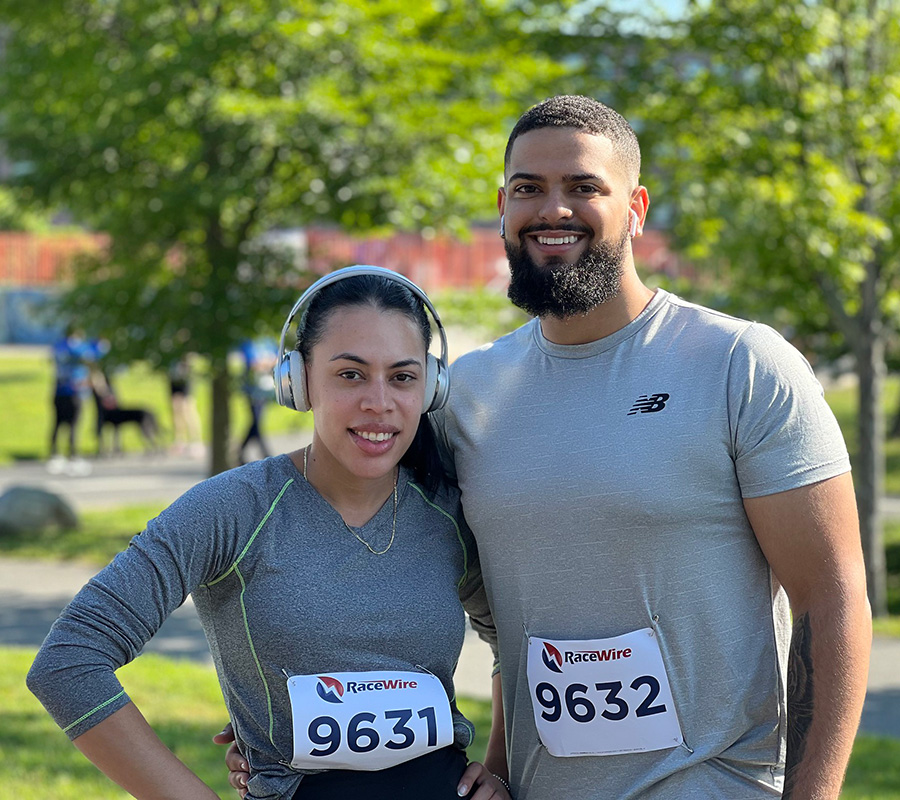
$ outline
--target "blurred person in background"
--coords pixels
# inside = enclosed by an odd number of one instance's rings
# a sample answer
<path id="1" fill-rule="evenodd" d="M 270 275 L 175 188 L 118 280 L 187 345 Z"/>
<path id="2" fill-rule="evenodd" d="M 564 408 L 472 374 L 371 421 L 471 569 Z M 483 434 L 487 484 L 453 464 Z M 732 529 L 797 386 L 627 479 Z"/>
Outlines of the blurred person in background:
<path id="1" fill-rule="evenodd" d="M 78 456 L 77 442 L 79 421 L 84 397 L 90 394 L 90 366 L 109 350 L 108 345 L 100 340 L 87 340 L 83 332 L 71 322 L 52 347 L 55 376 L 53 400 L 54 422 L 50 440 L 50 457 L 46 469 L 52 474 L 67 473 L 74 476 L 86 475 L 92 472 L 89 463 Z M 58 438 L 64 426 L 68 428 L 68 459 L 58 451 Z"/>
<path id="2" fill-rule="evenodd" d="M 193 394 L 191 362 L 189 356 L 183 356 L 169 367 L 167 374 L 170 393 L 170 400 L 173 425 L 173 439 L 172 452 L 176 455 L 188 454 L 195 457 L 204 454 L 201 440 L 200 421 L 195 398 Z"/>
<path id="3" fill-rule="evenodd" d="M 243 465 L 248 459 L 248 448 L 253 444 L 261 458 L 269 457 L 269 449 L 263 437 L 261 428 L 263 413 L 266 405 L 274 399 L 274 388 L 272 378 L 272 371 L 276 361 L 277 349 L 273 341 L 264 337 L 252 340 L 246 340 L 241 344 L 240 351 L 244 361 L 244 370 L 242 382 L 242 390 L 247 400 L 251 418 L 249 427 L 238 449 L 238 464 Z"/>

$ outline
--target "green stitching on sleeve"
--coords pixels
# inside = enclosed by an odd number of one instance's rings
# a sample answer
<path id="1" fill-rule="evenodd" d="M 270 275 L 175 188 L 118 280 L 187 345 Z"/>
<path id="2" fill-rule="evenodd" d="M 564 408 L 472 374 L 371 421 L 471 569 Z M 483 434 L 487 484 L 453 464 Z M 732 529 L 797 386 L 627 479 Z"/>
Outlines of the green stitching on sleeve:
<path id="1" fill-rule="evenodd" d="M 104 708 L 125 694 L 125 690 L 124 689 L 117 694 L 96 707 L 63 729 L 63 732 L 66 733 L 73 728 L 91 716 Z"/>
<path id="2" fill-rule="evenodd" d="M 272 707 L 271 694 L 255 649 L 249 627 L 244 599 L 244 595 L 247 587 L 239 568 L 235 565 L 234 570 L 241 584 L 240 603 L 248 644 L 262 682 L 266 697 L 269 722 L 269 726 L 268 737 L 274 748 L 275 746 L 273 735 L 274 725 L 274 719 Z"/>
<path id="3" fill-rule="evenodd" d="M 275 508 L 290 485 L 295 481 L 292 477 L 284 485 L 270 506 L 267 512 L 259 524 L 232 566 L 222 575 L 207 584 L 202 584 L 202 586 L 209 587 L 225 579 L 236 568 L 247 552 L 264 525 L 273 512 Z"/>
<path id="4" fill-rule="evenodd" d="M 463 552 L 464 565 L 463 574 L 457 584 L 457 590 L 464 585 L 468 577 L 468 552 L 460 531 L 459 526 L 455 518 L 451 514 L 428 499 L 421 488 L 416 484 L 411 481 L 407 484 L 415 489 L 427 504 L 445 516 L 453 523 L 456 534 Z"/>

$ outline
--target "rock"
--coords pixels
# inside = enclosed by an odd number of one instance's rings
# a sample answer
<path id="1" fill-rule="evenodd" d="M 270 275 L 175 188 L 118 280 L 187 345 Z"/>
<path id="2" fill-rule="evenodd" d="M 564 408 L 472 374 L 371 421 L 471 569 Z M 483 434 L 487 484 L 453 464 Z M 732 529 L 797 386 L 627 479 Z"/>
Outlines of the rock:
<path id="1" fill-rule="evenodd" d="M 0 498 L 0 535 L 31 531 L 40 531 L 52 527 L 71 529 L 78 527 L 78 519 L 73 509 L 62 497 L 38 488 L 23 486 L 15 486 L 9 488 Z"/>

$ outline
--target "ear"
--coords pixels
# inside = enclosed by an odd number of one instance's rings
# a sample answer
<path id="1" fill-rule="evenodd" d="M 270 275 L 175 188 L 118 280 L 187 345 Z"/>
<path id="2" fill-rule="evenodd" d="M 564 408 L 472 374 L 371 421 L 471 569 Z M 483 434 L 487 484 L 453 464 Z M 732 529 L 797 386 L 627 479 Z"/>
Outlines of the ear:
<path id="1" fill-rule="evenodd" d="M 498 210 L 501 216 L 505 213 L 506 191 L 504 187 L 498 187 L 497 204 Z"/>
<path id="2" fill-rule="evenodd" d="M 634 236 L 640 236 L 646 220 L 649 205 L 649 195 L 645 186 L 639 185 L 632 194 L 629 206 L 631 210 L 635 213 L 637 220 Z"/>

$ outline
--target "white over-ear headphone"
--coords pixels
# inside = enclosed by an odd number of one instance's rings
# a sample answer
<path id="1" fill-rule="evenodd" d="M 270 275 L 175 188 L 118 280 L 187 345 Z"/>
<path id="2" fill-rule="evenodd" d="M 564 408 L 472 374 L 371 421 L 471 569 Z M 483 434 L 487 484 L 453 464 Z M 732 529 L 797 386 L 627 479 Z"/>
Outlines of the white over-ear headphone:
<path id="1" fill-rule="evenodd" d="M 294 318 L 302 316 L 316 294 L 329 285 L 351 277 L 364 276 L 376 276 L 393 280 L 406 288 L 421 300 L 430 313 L 436 324 L 441 343 L 440 360 L 430 353 L 426 354 L 425 393 L 422 414 L 441 408 L 446 402 L 449 391 L 448 345 L 445 332 L 437 312 L 427 296 L 417 285 L 403 275 L 385 268 L 366 265 L 355 265 L 332 272 L 313 283 L 301 296 L 292 309 L 283 327 L 280 340 L 278 360 L 274 369 L 275 396 L 279 404 L 298 411 L 310 410 L 303 357 L 296 348 L 286 352 L 284 346 L 287 333 Z"/>

